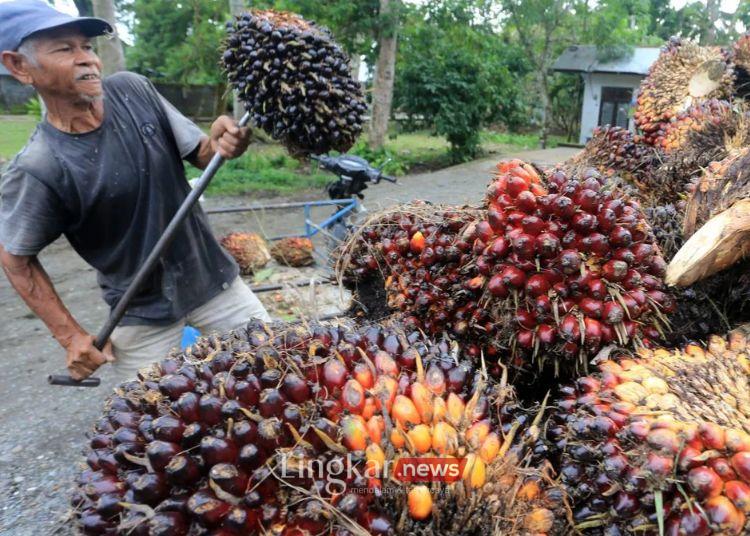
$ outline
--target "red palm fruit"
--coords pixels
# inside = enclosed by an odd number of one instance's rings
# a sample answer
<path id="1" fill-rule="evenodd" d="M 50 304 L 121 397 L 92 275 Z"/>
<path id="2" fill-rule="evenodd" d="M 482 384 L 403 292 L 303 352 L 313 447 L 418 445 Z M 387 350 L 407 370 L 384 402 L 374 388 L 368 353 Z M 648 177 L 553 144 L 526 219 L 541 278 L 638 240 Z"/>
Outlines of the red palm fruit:
<path id="1" fill-rule="evenodd" d="M 433 412 L 433 394 L 426 386 L 418 382 L 411 385 L 410 395 L 409 395 L 423 423 L 427 424 L 432 422 Z"/>
<path id="2" fill-rule="evenodd" d="M 304 402 L 310 399 L 311 395 L 310 389 L 305 380 L 293 373 L 287 373 L 284 377 L 282 391 L 286 398 L 290 401 L 299 404 Z M 252 405 L 251 401 L 246 403 Z"/>
<path id="3" fill-rule="evenodd" d="M 568 314 L 563 317 L 558 330 L 559 335 L 565 340 L 571 342 L 579 342 L 581 337 L 579 318 L 572 314 Z"/>
<path id="4" fill-rule="evenodd" d="M 649 243 L 643 242 L 639 242 L 641 243 L 634 244 L 631 249 L 633 253 L 635 263 L 641 264 L 648 260 L 655 253 L 655 249 L 653 245 Z"/>
<path id="5" fill-rule="evenodd" d="M 632 242 L 632 236 L 630 231 L 623 226 L 617 225 L 610 231 L 609 236 L 609 241 L 612 246 L 617 247 L 625 247 L 629 246 Z"/>
<path id="6" fill-rule="evenodd" d="M 365 450 L 369 438 L 369 434 L 364 419 L 358 415 L 346 415 L 341 418 L 340 425 L 342 432 L 342 442 L 349 450 L 354 451 Z"/>
<path id="7" fill-rule="evenodd" d="M 535 237 L 541 233 L 546 229 L 546 224 L 540 217 L 533 215 L 528 215 L 522 220 L 521 225 L 524 232 L 534 237 Z"/>
<path id="8" fill-rule="evenodd" d="M 351 379 L 346 382 L 342 391 L 341 398 L 343 408 L 353 413 L 360 414 L 363 412 L 365 405 L 365 392 L 363 387 L 356 379 Z"/>
<path id="9" fill-rule="evenodd" d="M 573 202 L 568 196 L 561 195 L 556 197 L 552 204 L 553 211 L 555 215 L 564 220 L 568 220 L 574 216 L 576 212 L 575 206 Z"/>
<path id="10" fill-rule="evenodd" d="M 746 451 L 742 451 L 733 455 L 730 459 L 732 467 L 740 478 L 747 482 L 750 482 L 750 452 Z"/>
<path id="11" fill-rule="evenodd" d="M 596 349 L 600 347 L 602 340 L 601 322 L 589 317 L 584 317 L 584 343 L 586 347 Z"/>
<path id="12" fill-rule="evenodd" d="M 557 259 L 558 265 L 564 274 L 572 274 L 579 271 L 581 264 L 581 259 L 578 251 L 570 249 L 561 251 Z"/>
<path id="13" fill-rule="evenodd" d="M 536 297 L 533 304 L 533 310 L 537 315 L 538 317 L 542 318 L 552 312 L 552 306 L 550 298 L 547 294 L 543 294 Z"/>
<path id="14" fill-rule="evenodd" d="M 373 372 L 367 364 L 359 362 L 354 367 L 353 374 L 353 378 L 358 381 L 363 388 L 368 389 L 372 388 L 374 384 L 374 379 Z"/>
<path id="15" fill-rule="evenodd" d="M 537 199 L 536 195 L 529 191 L 522 191 L 516 196 L 515 201 L 515 206 L 520 210 L 528 214 L 532 214 L 536 211 L 537 205 Z"/>
<path id="16" fill-rule="evenodd" d="M 556 330 L 551 326 L 547 324 L 540 324 L 537 328 L 536 335 L 537 339 L 545 346 L 549 346 L 555 341 L 556 337 Z"/>
<path id="17" fill-rule="evenodd" d="M 608 323 L 613 325 L 623 321 L 625 317 L 625 313 L 621 305 L 613 301 L 609 301 L 604 304 L 603 309 L 603 320 Z"/>
<path id="18" fill-rule="evenodd" d="M 732 534 L 739 534 L 743 531 L 743 527 L 745 523 L 745 515 L 737 509 L 728 498 L 722 495 L 709 498 L 706 502 L 705 507 L 705 511 L 711 523 L 720 530 L 725 530 Z"/>
<path id="19" fill-rule="evenodd" d="M 494 274 L 490 279 L 488 283 L 488 289 L 490 293 L 494 296 L 498 298 L 505 298 L 509 296 L 509 292 L 508 288 L 504 282 L 501 274 Z"/>
<path id="20" fill-rule="evenodd" d="M 723 482 L 721 478 L 711 469 L 705 466 L 701 466 L 690 470 L 687 476 L 687 482 L 691 489 L 699 498 L 703 499 L 716 496 L 722 492 Z"/>
<path id="21" fill-rule="evenodd" d="M 609 281 L 619 282 L 624 279 L 628 272 L 628 265 L 624 261 L 616 260 L 610 260 L 603 265 L 602 270 L 602 276 Z"/>
<path id="22" fill-rule="evenodd" d="M 603 307 L 603 302 L 589 297 L 584 297 L 579 301 L 578 305 L 582 312 L 588 317 L 599 319 L 602 317 Z"/>
<path id="23" fill-rule="evenodd" d="M 487 216 L 488 222 L 494 231 L 498 233 L 503 232 L 505 228 L 506 221 L 506 217 L 505 212 L 494 207 L 491 207 L 488 211 Z"/>
<path id="24" fill-rule="evenodd" d="M 372 389 L 372 392 L 375 397 L 377 407 L 379 410 L 384 402 L 386 411 L 390 412 L 391 408 L 396 396 L 398 385 L 396 380 L 389 376 L 379 376 L 376 381 Z"/>
<path id="25" fill-rule="evenodd" d="M 385 423 L 383 417 L 380 415 L 374 415 L 368 419 L 366 425 L 370 439 L 374 443 L 381 444 L 384 436 L 385 430 Z"/>
<path id="26" fill-rule="evenodd" d="M 536 319 L 534 313 L 523 309 L 517 309 L 515 315 L 515 319 L 518 324 L 522 327 L 528 329 L 533 329 L 536 325 Z"/>
<path id="27" fill-rule="evenodd" d="M 537 297 L 542 295 L 546 295 L 550 288 L 549 280 L 542 274 L 535 274 L 528 278 L 525 286 L 526 293 L 533 297 Z"/>
<path id="28" fill-rule="evenodd" d="M 515 288 L 521 288 L 524 286 L 526 279 L 524 272 L 520 269 L 514 266 L 506 266 L 500 273 L 501 278 L 503 283 L 507 286 Z"/>
<path id="29" fill-rule="evenodd" d="M 446 381 L 444 372 L 434 363 L 428 367 L 425 377 L 425 384 L 432 393 L 438 396 L 442 396 L 446 389 Z"/>
<path id="30" fill-rule="evenodd" d="M 521 233 L 513 239 L 513 250 L 518 257 L 522 259 L 532 259 L 535 254 L 535 237 L 529 234 Z"/>
<path id="31" fill-rule="evenodd" d="M 590 278 L 586 283 L 588 294 L 593 298 L 597 300 L 603 300 L 607 296 L 607 292 L 606 285 L 604 281 L 598 278 Z"/>
<path id="32" fill-rule="evenodd" d="M 491 256 L 497 259 L 503 259 L 507 254 L 509 250 L 509 245 L 507 240 L 503 236 L 499 236 L 492 241 L 488 247 L 488 251 Z"/>
<path id="33" fill-rule="evenodd" d="M 560 240 L 553 234 L 544 232 L 537 235 L 535 239 L 535 249 L 542 258 L 552 258 L 560 251 Z"/>
<path id="34" fill-rule="evenodd" d="M 594 215 L 584 212 L 579 212 L 573 216 L 571 223 L 573 227 L 577 232 L 585 234 L 593 232 L 597 226 L 597 219 Z"/>
<path id="35" fill-rule="evenodd" d="M 377 373 L 392 376 L 397 376 L 399 372 L 399 367 L 398 365 L 391 355 L 384 351 L 377 351 L 374 357 L 374 362 Z"/>
<path id="36" fill-rule="evenodd" d="M 714 423 L 704 422 L 699 425 L 698 431 L 701 440 L 707 449 L 723 450 L 726 445 L 726 439 L 725 430 L 720 426 Z"/>
<path id="37" fill-rule="evenodd" d="M 187 506 L 188 512 L 194 517 L 200 520 L 203 525 L 210 527 L 217 526 L 221 521 L 229 512 L 231 505 L 218 499 L 212 492 L 206 490 L 202 490 L 193 494 L 188 501 Z"/>
<path id="38" fill-rule="evenodd" d="M 486 244 L 493 238 L 494 234 L 492 228 L 487 221 L 480 221 L 476 227 L 477 238 Z"/>
<path id="39" fill-rule="evenodd" d="M 421 423 L 421 417 L 414 404 L 410 399 L 402 395 L 397 395 L 392 408 L 391 413 L 393 417 L 404 429 L 408 429 L 408 424 L 415 425 Z"/>
<path id="40" fill-rule="evenodd" d="M 505 186 L 505 190 L 511 197 L 516 198 L 521 192 L 528 191 L 528 183 L 522 178 L 518 176 L 514 175 L 510 175 L 507 179 Z"/>
<path id="41" fill-rule="evenodd" d="M 732 480 L 724 483 L 724 493 L 740 511 L 746 514 L 750 512 L 750 486 L 744 482 L 736 480 Z"/>
<path id="42" fill-rule="evenodd" d="M 330 393 L 342 388 L 347 379 L 348 372 L 345 365 L 337 359 L 329 359 L 323 367 L 323 383 Z"/>

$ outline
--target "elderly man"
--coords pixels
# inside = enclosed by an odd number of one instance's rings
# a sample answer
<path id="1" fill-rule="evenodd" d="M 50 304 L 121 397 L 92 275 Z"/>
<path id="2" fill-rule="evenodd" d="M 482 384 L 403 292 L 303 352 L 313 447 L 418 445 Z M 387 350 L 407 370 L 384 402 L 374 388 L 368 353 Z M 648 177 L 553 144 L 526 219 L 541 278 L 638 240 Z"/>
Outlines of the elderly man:
<path id="1" fill-rule="evenodd" d="M 234 329 L 253 317 L 269 320 L 267 312 L 238 275 L 238 267 L 212 236 L 205 214 L 197 207 L 185 222 L 148 281 L 139 292 L 104 350 L 95 349 L 94 340 L 76 321 L 61 300 L 36 254 L 62 234 L 86 262 L 96 269 L 105 301 L 113 308 L 189 191 L 182 160 L 203 169 L 216 151 L 227 159 L 241 155 L 248 146 L 248 133 L 227 116 L 217 118 L 208 136 L 161 97 L 147 78 L 125 71 L 101 80 L 101 63 L 91 44 L 91 38 L 113 31 L 106 21 L 94 18 L 76 18 L 60 13 L 41 0 L 17 0 L 0 4 L 0 53 L 3 64 L 16 79 L 37 89 L 48 111 L 20 153 L 10 162 L 0 182 L 0 261 L 11 284 L 67 352 L 67 366 L 72 377 L 83 379 L 110 360 L 123 378 L 163 356 L 179 342 L 186 321 L 203 331 Z"/>

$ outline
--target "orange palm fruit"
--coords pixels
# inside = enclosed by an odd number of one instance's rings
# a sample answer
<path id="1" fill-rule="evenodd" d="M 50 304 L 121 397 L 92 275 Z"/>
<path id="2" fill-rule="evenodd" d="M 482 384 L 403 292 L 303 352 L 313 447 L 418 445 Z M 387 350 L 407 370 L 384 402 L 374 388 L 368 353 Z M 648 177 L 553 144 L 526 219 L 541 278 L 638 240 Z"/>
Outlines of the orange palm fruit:
<path id="1" fill-rule="evenodd" d="M 538 498 L 541 491 L 538 482 L 534 480 L 529 480 L 522 485 L 517 494 L 517 497 L 522 500 L 532 501 Z"/>
<path id="2" fill-rule="evenodd" d="M 434 405 L 433 404 L 433 396 L 431 391 L 421 383 L 418 382 L 411 385 L 410 397 L 418 412 L 423 423 L 428 424 L 432 422 Z"/>
<path id="3" fill-rule="evenodd" d="M 412 253 L 419 254 L 424 250 L 425 246 L 425 238 L 421 231 L 417 231 L 410 239 L 410 248 Z"/>
<path id="4" fill-rule="evenodd" d="M 394 427 L 391 431 L 389 439 L 394 448 L 399 449 L 403 448 L 406 444 L 405 437 L 402 431 Z"/>
<path id="5" fill-rule="evenodd" d="M 424 454 L 430 450 L 432 442 L 430 427 L 424 424 L 419 424 L 410 430 L 407 434 L 416 452 L 420 454 Z"/>
<path id="6" fill-rule="evenodd" d="M 461 422 L 464 416 L 465 404 L 461 398 L 454 393 L 450 393 L 446 402 L 447 410 L 446 419 L 454 426 L 458 426 Z"/>
<path id="7" fill-rule="evenodd" d="M 425 485 L 417 485 L 410 490 L 408 494 L 408 506 L 411 517 L 416 520 L 423 520 L 427 518 L 431 515 L 433 503 L 430 491 Z"/>
<path id="8" fill-rule="evenodd" d="M 472 449 L 479 449 L 490 432 L 490 424 L 488 420 L 483 420 L 475 423 L 468 428 L 465 434 L 465 437 Z"/>
<path id="9" fill-rule="evenodd" d="M 463 479 L 466 485 L 471 488 L 476 489 L 480 488 L 484 485 L 486 477 L 486 466 L 482 459 L 475 454 L 472 453 L 466 456 L 466 463 L 463 474 Z"/>
<path id="10" fill-rule="evenodd" d="M 354 367 L 353 372 L 353 376 L 365 389 L 369 389 L 373 387 L 374 383 L 374 377 L 371 369 L 366 363 L 358 362 Z"/>
<path id="11" fill-rule="evenodd" d="M 433 416 L 432 423 L 436 424 L 445 420 L 447 416 L 447 404 L 443 398 L 436 397 L 434 400 Z"/>
<path id="12" fill-rule="evenodd" d="M 390 413 L 397 394 L 398 384 L 395 378 L 388 376 L 379 376 L 372 390 L 372 393 L 375 397 L 376 405 L 379 411 L 385 401 L 386 411 Z"/>
<path id="13" fill-rule="evenodd" d="M 458 433 L 451 425 L 446 422 L 439 422 L 434 425 L 432 433 L 432 447 L 435 452 L 442 455 L 454 455 L 458 446 Z"/>
<path id="14" fill-rule="evenodd" d="M 525 516 L 523 523 L 524 528 L 530 532 L 536 534 L 542 534 L 550 532 L 553 527 L 555 517 L 552 511 L 545 508 L 536 508 Z"/>
<path id="15" fill-rule="evenodd" d="M 413 402 L 407 397 L 403 395 L 396 395 L 391 411 L 391 416 L 400 424 L 402 428 L 407 429 L 409 425 L 416 425 L 421 423 L 421 418 Z"/>
<path id="16" fill-rule="evenodd" d="M 495 432 L 491 432 L 484 440 L 480 448 L 479 453 L 480 456 L 485 463 L 491 463 L 497 455 L 500 449 L 501 444 L 498 436 Z"/>
<path id="17" fill-rule="evenodd" d="M 342 441 L 347 448 L 352 451 L 361 450 L 365 450 L 369 438 L 369 434 L 364 419 L 358 415 L 346 415 L 341 418 L 340 425 L 342 431 L 343 437 Z"/>
<path id="18" fill-rule="evenodd" d="M 379 445 L 375 443 L 371 443 L 365 450 L 366 460 L 366 475 L 376 477 L 380 476 L 385 463 L 385 453 Z"/>
<path id="19" fill-rule="evenodd" d="M 373 415 L 366 423 L 368 434 L 372 442 L 379 444 L 381 444 L 384 432 L 385 432 L 385 425 L 383 417 L 380 415 Z"/>
<path id="20" fill-rule="evenodd" d="M 361 413 L 362 417 L 366 420 L 369 420 L 377 411 L 377 406 L 374 396 L 366 396 L 364 406 Z"/>

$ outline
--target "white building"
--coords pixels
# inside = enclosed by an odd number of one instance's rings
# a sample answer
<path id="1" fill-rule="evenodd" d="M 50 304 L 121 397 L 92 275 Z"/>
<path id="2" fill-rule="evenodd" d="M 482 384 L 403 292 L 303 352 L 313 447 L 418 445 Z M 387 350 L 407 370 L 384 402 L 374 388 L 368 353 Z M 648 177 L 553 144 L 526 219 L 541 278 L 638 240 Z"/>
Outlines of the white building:
<path id="1" fill-rule="evenodd" d="M 581 114 L 581 130 L 578 143 L 585 144 L 591 136 L 595 127 L 601 125 L 619 126 L 635 130 L 631 112 L 637 89 L 649 68 L 659 55 L 660 48 L 636 47 L 629 56 L 603 63 L 597 59 L 596 47 L 592 45 L 578 45 L 568 47 L 554 63 L 553 70 L 559 72 L 580 73 L 584 81 L 583 102 Z"/>

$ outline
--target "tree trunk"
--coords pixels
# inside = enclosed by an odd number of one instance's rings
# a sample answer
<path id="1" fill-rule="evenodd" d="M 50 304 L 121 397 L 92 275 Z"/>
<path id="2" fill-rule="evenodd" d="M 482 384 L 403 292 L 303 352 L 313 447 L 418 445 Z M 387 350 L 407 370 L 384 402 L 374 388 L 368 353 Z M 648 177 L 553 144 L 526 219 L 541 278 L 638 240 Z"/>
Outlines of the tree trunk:
<path id="1" fill-rule="evenodd" d="M 91 0 L 73 0 L 79 13 L 79 16 L 85 17 L 86 16 L 93 16 L 93 9 L 91 4 Z"/>
<path id="2" fill-rule="evenodd" d="M 116 72 L 125 70 L 125 61 L 122 43 L 117 35 L 114 0 L 92 0 L 93 11 L 94 15 L 109 22 L 115 31 L 112 36 L 104 36 L 98 38 L 98 51 L 103 63 L 103 72 L 105 76 Z"/>
<path id="3" fill-rule="evenodd" d="M 545 68 L 542 68 L 537 72 L 537 76 L 540 87 L 540 95 L 542 99 L 542 125 L 540 137 L 540 147 L 546 150 L 549 133 L 550 119 L 552 115 L 551 106 L 551 100 L 549 94 L 549 85 L 548 74 Z"/>
<path id="4" fill-rule="evenodd" d="M 245 108 L 239 99 L 237 91 L 233 91 L 233 115 L 235 120 L 239 121 L 245 113 Z M 247 10 L 245 1 L 241 0 L 229 0 L 230 13 L 234 16 L 242 13 Z"/>
<path id="5" fill-rule="evenodd" d="M 708 25 L 706 33 L 704 37 L 704 45 L 714 45 L 716 41 L 716 23 L 718 22 L 719 14 L 719 0 L 708 0 L 706 5 L 707 9 Z"/>
<path id="6" fill-rule="evenodd" d="M 350 58 L 352 77 L 353 79 L 358 81 L 361 67 L 361 56 L 357 53 L 353 53 Z"/>
<path id="7" fill-rule="evenodd" d="M 372 95 L 372 113 L 370 128 L 370 146 L 374 149 L 379 149 L 384 146 L 387 134 L 389 120 L 391 112 L 395 71 L 397 43 L 397 32 L 398 22 L 397 18 L 398 0 L 380 0 L 380 12 L 382 28 L 378 39 L 379 53 L 375 69 L 375 77 Z"/>

